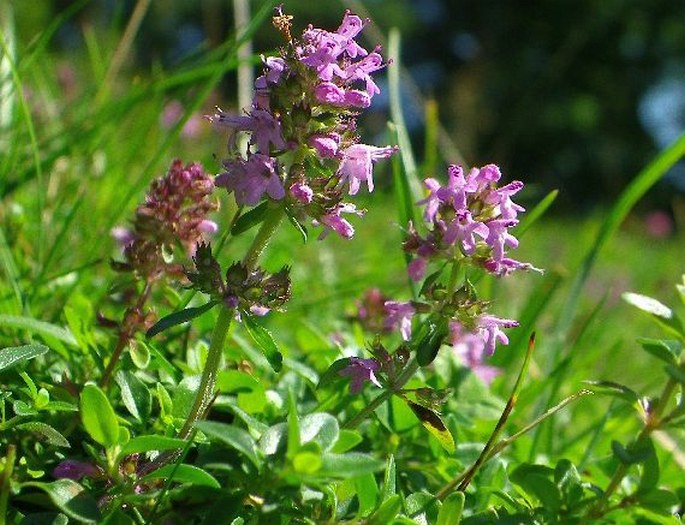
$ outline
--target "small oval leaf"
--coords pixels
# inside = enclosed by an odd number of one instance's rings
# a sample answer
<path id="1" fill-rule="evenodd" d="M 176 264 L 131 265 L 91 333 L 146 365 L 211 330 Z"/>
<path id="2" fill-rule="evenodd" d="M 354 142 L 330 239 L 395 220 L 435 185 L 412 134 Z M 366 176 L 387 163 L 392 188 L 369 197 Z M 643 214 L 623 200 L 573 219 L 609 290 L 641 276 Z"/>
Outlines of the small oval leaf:
<path id="1" fill-rule="evenodd" d="M 220 485 L 216 478 L 201 468 L 187 464 L 183 464 L 175 465 L 171 464 L 158 469 L 143 477 L 144 480 L 159 479 L 167 480 L 171 475 L 174 482 L 183 483 L 190 483 L 194 485 L 206 486 L 214 488 L 220 488 Z"/>
<path id="2" fill-rule="evenodd" d="M 282 366 L 282 355 L 270 331 L 265 328 L 256 320 L 255 316 L 244 313 L 242 314 L 243 324 L 251 337 L 268 361 L 274 371 L 279 372 Z"/>
<path id="3" fill-rule="evenodd" d="M 425 428 L 434 436 L 445 450 L 450 453 L 454 453 L 455 449 L 455 445 L 453 437 L 445 425 L 440 416 L 436 411 L 420 405 L 409 400 L 405 400 L 408 406 L 420 421 Z"/>
<path id="4" fill-rule="evenodd" d="M 110 447 L 116 445 L 119 440 L 119 425 L 114 411 L 105 394 L 100 388 L 93 384 L 87 384 L 83 389 L 81 395 L 80 406 L 82 422 L 86 430 L 93 440 L 105 447 Z"/>
<path id="5" fill-rule="evenodd" d="M 46 492 L 56 507 L 62 512 L 68 516 L 80 522 L 89 524 L 100 523 L 101 515 L 96 500 L 87 493 L 83 486 L 73 480 L 64 478 L 51 483 L 33 482 L 28 482 L 23 484 L 24 487 L 29 486 L 37 488 Z"/>
<path id="6" fill-rule="evenodd" d="M 20 363 L 35 358 L 48 352 L 49 348 L 44 345 L 35 343 L 14 347 L 7 347 L 0 350 L 0 371 L 7 369 Z"/>
<path id="7" fill-rule="evenodd" d="M 36 421 L 23 423 L 16 426 L 16 428 L 22 430 L 33 433 L 51 445 L 59 447 L 70 448 L 70 445 L 67 439 L 58 431 L 48 424 Z"/>

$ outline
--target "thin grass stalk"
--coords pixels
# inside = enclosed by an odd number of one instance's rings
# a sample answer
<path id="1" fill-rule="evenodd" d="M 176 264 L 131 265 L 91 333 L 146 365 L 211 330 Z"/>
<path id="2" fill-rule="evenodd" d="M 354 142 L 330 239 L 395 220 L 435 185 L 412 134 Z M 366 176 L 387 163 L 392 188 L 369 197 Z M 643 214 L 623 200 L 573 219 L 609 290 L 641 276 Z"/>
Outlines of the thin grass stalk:
<path id="1" fill-rule="evenodd" d="M 127 57 L 130 53 L 136 36 L 140 28 L 142 21 L 150 6 L 152 0 L 138 0 L 126 27 L 123 35 L 119 42 L 99 90 L 96 96 L 96 106 L 102 104 L 111 91 L 114 79 L 117 77 L 122 66 Z"/>

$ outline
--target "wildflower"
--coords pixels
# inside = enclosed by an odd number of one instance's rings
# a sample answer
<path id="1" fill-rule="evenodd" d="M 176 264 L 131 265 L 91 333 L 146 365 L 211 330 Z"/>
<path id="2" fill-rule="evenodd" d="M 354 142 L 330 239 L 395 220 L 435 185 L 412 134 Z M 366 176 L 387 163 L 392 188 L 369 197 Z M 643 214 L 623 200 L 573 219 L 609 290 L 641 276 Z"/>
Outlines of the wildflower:
<path id="1" fill-rule="evenodd" d="M 362 144 L 354 144 L 342 152 L 342 160 L 338 169 L 341 184 L 347 182 L 349 185 L 349 194 L 354 195 L 358 192 L 360 185 L 360 181 L 365 181 L 370 193 L 374 188 L 374 184 L 372 176 L 372 163 L 380 159 L 388 158 L 399 149 L 391 146 L 385 147 L 379 147 Z"/>
<path id="2" fill-rule="evenodd" d="M 453 322 L 449 325 L 452 337 L 452 345 L 455 353 L 459 358 L 464 366 L 468 368 L 485 383 L 489 385 L 500 373 L 499 369 L 484 363 L 485 353 L 485 343 L 482 337 L 477 334 L 469 332 L 465 332 L 462 325 L 457 322 Z"/>
<path id="3" fill-rule="evenodd" d="M 518 224 L 517 214 L 525 209 L 510 198 L 523 188 L 523 183 L 518 180 L 498 188 L 496 184 L 501 179 L 501 173 L 497 165 L 491 164 L 478 168 L 472 168 L 466 176 L 461 166 L 451 165 L 448 169 L 448 182 L 444 187 L 436 179 L 428 178 L 424 182 L 429 194 L 418 203 L 424 205 L 424 220 L 428 223 L 429 233 L 422 238 L 412 227 L 404 246 L 406 252 L 416 255 L 409 267 L 410 277 L 415 280 L 422 278 L 429 261 L 435 259 L 453 260 L 457 257 L 484 268 L 488 272 L 498 275 L 505 275 L 515 270 L 540 270 L 529 264 L 520 262 L 508 257 L 507 250 L 518 246 L 518 241 L 510 230 Z"/>
<path id="4" fill-rule="evenodd" d="M 327 134 L 316 134 L 311 136 L 308 141 L 309 145 L 314 148 L 319 156 L 323 159 L 334 158 L 338 150 L 340 143 L 340 136 L 335 133 L 329 133 Z"/>
<path id="5" fill-rule="evenodd" d="M 360 393 L 366 380 L 381 388 L 382 386 L 376 377 L 375 372 L 379 370 L 380 364 L 374 359 L 367 359 L 355 357 L 349 357 L 350 362 L 348 366 L 337 373 L 342 376 L 349 376 L 351 379 L 350 392 L 354 394 Z"/>
<path id="6" fill-rule="evenodd" d="M 216 114 L 206 117 L 213 123 L 221 127 L 226 127 L 235 131 L 248 131 L 252 133 L 251 137 L 251 142 L 257 146 L 259 152 L 265 154 L 269 154 L 271 144 L 277 149 L 281 150 L 286 148 L 286 144 L 281 133 L 281 123 L 270 111 L 256 106 L 251 112 L 246 115 L 240 116 L 228 114 L 219 109 Z"/>
<path id="7" fill-rule="evenodd" d="M 289 189 L 290 194 L 298 201 L 304 204 L 308 204 L 312 202 L 314 193 L 311 187 L 306 184 L 302 182 L 295 182 Z"/>
<path id="8" fill-rule="evenodd" d="M 273 200 L 282 200 L 285 196 L 285 191 L 276 169 L 276 161 L 271 157 L 259 153 L 249 154 L 248 160 L 240 158 L 224 160 L 224 167 L 226 171 L 218 175 L 215 180 L 215 186 L 226 188 L 229 192 L 233 192 L 239 205 L 255 206 L 266 192 Z"/>
<path id="9" fill-rule="evenodd" d="M 411 323 L 412 318 L 415 312 L 414 306 L 409 302 L 386 301 L 384 305 L 387 316 L 385 320 L 385 325 L 386 329 L 394 329 L 398 327 L 402 336 L 403 340 L 408 341 L 411 337 L 411 332 L 412 328 Z"/>
<path id="10" fill-rule="evenodd" d="M 205 239 L 206 235 L 214 233 L 217 228 L 216 224 L 207 218 L 208 214 L 217 208 L 217 204 L 209 199 L 214 186 L 212 179 L 204 170 L 200 164 L 192 163 L 185 165 L 179 160 L 175 160 L 164 177 L 154 180 L 148 191 L 144 203 L 137 208 L 134 222 L 131 228 L 117 227 L 113 228 L 111 234 L 122 247 L 126 261 L 121 267 L 136 271 L 143 278 L 154 278 L 164 273 L 180 274 L 180 268 L 168 262 L 169 256 L 176 244 L 182 245 L 188 255 L 193 255 L 197 244 Z"/>
<path id="11" fill-rule="evenodd" d="M 317 223 L 321 223 L 326 227 L 319 237 L 319 239 L 323 239 L 332 230 L 336 231 L 340 236 L 346 239 L 352 238 L 355 231 L 353 226 L 345 219 L 341 217 L 341 213 L 349 213 L 361 216 L 364 214 L 364 210 L 357 210 L 355 205 L 350 203 L 340 203 L 318 219 Z"/>

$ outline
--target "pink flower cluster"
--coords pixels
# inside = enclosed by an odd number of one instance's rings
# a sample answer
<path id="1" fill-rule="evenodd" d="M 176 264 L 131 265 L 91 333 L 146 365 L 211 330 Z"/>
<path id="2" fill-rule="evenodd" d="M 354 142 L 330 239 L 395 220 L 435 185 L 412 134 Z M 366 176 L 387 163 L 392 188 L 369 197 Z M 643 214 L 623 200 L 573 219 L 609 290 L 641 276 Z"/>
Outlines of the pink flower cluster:
<path id="1" fill-rule="evenodd" d="M 397 146 L 379 147 L 358 143 L 355 120 L 359 110 L 369 107 L 373 96 L 380 91 L 370 75 L 385 66 L 378 48 L 369 53 L 354 40 L 368 22 L 347 11 L 338 30 L 331 32 L 309 26 L 298 40 L 291 38 L 289 20 L 279 9 L 274 23 L 286 36 L 288 44 L 281 52 L 281 56 L 263 58 L 264 72 L 255 81 L 255 93 L 251 108 L 242 115 L 232 115 L 221 110 L 207 118 L 219 127 L 226 128 L 232 133 L 229 142 L 231 157 L 223 162 L 224 172 L 216 176 L 216 185 L 225 188 L 234 195 L 238 205 L 255 206 L 264 200 L 283 201 L 289 214 L 298 221 L 310 217 L 314 224 L 324 226 L 322 237 L 332 230 L 345 238 L 351 238 L 355 231 L 345 215 L 361 215 L 363 211 L 342 200 L 343 189 L 350 195 L 355 195 L 363 184 L 372 192 L 374 188 L 373 166 L 378 160 L 387 158 L 397 151 Z M 245 152 L 238 151 L 236 135 L 239 131 L 249 133 L 249 143 Z"/>
<path id="2" fill-rule="evenodd" d="M 410 277 L 417 282 L 422 278 L 430 260 L 454 260 L 458 258 L 482 267 L 489 272 L 500 276 L 508 274 L 515 270 L 538 270 L 531 265 L 507 257 L 507 249 L 518 247 L 518 241 L 509 230 L 518 224 L 517 214 L 525 209 L 510 199 L 524 187 L 519 180 L 498 188 L 497 183 L 501 177 L 499 168 L 492 164 L 479 168 L 472 168 L 467 175 L 461 166 L 451 165 L 448 169 L 449 180 L 446 186 L 442 186 L 436 179 L 428 178 L 424 183 L 430 193 L 420 204 L 425 204 L 424 218 L 429 227 L 426 237 L 421 237 L 412 224 L 405 246 L 406 251 L 417 256 L 409 265 Z"/>
<path id="3" fill-rule="evenodd" d="M 181 265 L 169 263 L 169 255 L 179 243 L 189 255 L 193 256 L 198 242 L 202 242 L 208 234 L 213 234 L 217 229 L 216 223 L 208 218 L 208 214 L 218 208 L 217 204 L 210 196 L 214 186 L 213 180 L 197 162 L 184 165 L 179 159 L 173 161 L 166 175 L 153 181 L 146 195 L 145 202 L 137 207 L 132 228 L 116 227 L 112 229 L 112 235 L 122 247 L 126 262 L 116 264 L 121 270 L 133 270 L 143 278 L 153 279 L 164 274 L 183 274 Z"/>

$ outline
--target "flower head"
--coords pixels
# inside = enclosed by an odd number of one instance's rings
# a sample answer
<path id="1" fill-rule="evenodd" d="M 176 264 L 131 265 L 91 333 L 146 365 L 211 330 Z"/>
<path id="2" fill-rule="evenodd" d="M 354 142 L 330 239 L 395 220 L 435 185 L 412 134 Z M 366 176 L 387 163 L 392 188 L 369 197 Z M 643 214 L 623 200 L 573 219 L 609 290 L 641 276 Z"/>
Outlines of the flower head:
<path id="1" fill-rule="evenodd" d="M 387 316 L 385 320 L 385 329 L 397 329 L 398 327 L 404 341 L 408 341 L 411 337 L 412 326 L 411 325 L 412 318 L 415 313 L 415 309 L 410 302 L 385 301 L 384 305 Z"/>
<path id="2" fill-rule="evenodd" d="M 342 152 L 342 160 L 338 169 L 338 173 L 340 177 L 340 183 L 349 183 L 349 194 L 354 195 L 358 192 L 361 181 L 365 181 L 369 192 L 373 192 L 374 186 L 372 174 L 372 164 L 379 159 L 388 158 L 399 149 L 396 147 L 379 147 L 362 144 L 354 144 Z"/>
<path id="3" fill-rule="evenodd" d="M 349 376 L 351 379 L 350 392 L 357 395 L 362 389 L 365 382 L 369 381 L 381 389 L 382 386 L 376 377 L 375 372 L 379 370 L 380 364 L 374 359 L 367 359 L 355 357 L 349 357 L 350 362 L 348 366 L 337 373 L 342 376 Z"/>

